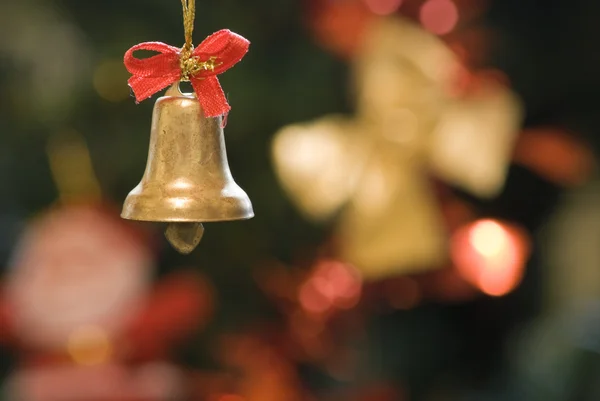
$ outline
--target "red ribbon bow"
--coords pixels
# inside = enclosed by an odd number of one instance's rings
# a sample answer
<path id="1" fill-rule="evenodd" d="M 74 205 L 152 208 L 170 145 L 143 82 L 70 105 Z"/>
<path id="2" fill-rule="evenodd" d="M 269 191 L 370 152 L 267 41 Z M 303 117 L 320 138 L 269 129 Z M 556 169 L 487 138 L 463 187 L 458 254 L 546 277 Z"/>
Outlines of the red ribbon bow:
<path id="1" fill-rule="evenodd" d="M 197 68 L 187 77 L 190 81 L 203 108 L 206 117 L 214 117 L 228 113 L 231 108 L 228 103 L 217 76 L 237 64 L 245 55 L 249 48 L 250 42 L 241 36 L 226 29 L 216 32 L 208 37 L 191 53 L 190 58 Z M 182 60 L 182 49 L 177 48 L 160 42 L 146 42 L 134 46 L 125 53 L 124 62 L 127 69 L 133 75 L 128 82 L 134 93 L 137 102 L 141 102 L 161 90 L 172 84 L 181 80 L 184 74 L 181 66 L 188 60 Z M 133 53 L 138 50 L 148 50 L 161 53 L 145 59 L 134 58 Z"/>

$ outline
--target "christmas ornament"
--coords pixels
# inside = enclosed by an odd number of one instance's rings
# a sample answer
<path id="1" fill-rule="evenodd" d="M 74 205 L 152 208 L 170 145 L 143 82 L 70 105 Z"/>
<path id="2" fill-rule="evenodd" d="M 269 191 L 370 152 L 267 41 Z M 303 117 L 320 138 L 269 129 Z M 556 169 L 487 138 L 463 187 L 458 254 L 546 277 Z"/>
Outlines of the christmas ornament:
<path id="1" fill-rule="evenodd" d="M 334 212 L 340 208 L 355 191 L 361 177 L 368 152 L 365 152 L 365 146 L 369 146 L 369 142 L 362 139 L 360 127 L 356 123 L 341 116 L 330 116 L 310 123 L 293 125 L 283 128 L 274 139 L 272 150 L 281 184 L 288 193 L 292 194 L 301 211 L 309 218 L 317 221 L 326 219 Z"/>
<path id="2" fill-rule="evenodd" d="M 248 50 L 249 42 L 244 38 L 228 30 L 222 30 L 210 36 L 195 49 L 192 44 L 193 23 L 195 14 L 195 0 L 182 0 L 184 13 L 185 45 L 180 49 L 158 42 L 141 43 L 131 48 L 125 55 L 125 65 L 132 74 L 129 83 L 138 102 L 171 85 L 165 96 L 158 99 L 154 108 L 148 161 L 145 173 L 140 183 L 128 196 L 123 207 L 122 217 L 126 219 L 170 223 L 165 233 L 170 242 L 180 253 L 189 253 L 200 243 L 204 230 L 201 222 L 210 222 L 248 219 L 254 216 L 252 205 L 247 195 L 234 181 L 229 170 L 223 134 L 224 118 L 230 109 L 217 77 L 241 60 Z M 157 51 L 161 54 L 142 60 L 133 56 L 134 52 L 139 50 Z M 196 93 L 184 94 L 178 89 L 181 81 L 190 81 Z"/>
<path id="3" fill-rule="evenodd" d="M 5 295 L 10 309 L 14 331 L 23 342 L 36 348 L 50 350 L 64 350 L 70 342 L 91 327 L 96 334 L 88 336 L 103 344 L 118 335 L 139 311 L 142 301 L 147 295 L 154 263 L 151 253 L 126 225 L 105 211 L 93 205 L 71 204 L 51 210 L 30 225 L 20 240 L 14 254 L 6 280 Z M 105 352 L 110 353 L 110 346 L 106 345 Z"/>
<path id="4" fill-rule="evenodd" d="M 172 399 L 189 390 L 185 384 L 185 372 L 168 362 L 174 349 L 209 321 L 214 307 L 212 286 L 208 280 L 189 271 L 170 273 L 153 287 L 150 282 L 155 263 L 151 250 L 129 223 L 119 219 L 112 210 L 106 210 L 93 205 L 70 203 L 46 213 L 27 229 L 20 241 L 7 276 L 0 307 L 3 312 L 3 341 L 19 351 L 19 367 L 5 382 L 7 390 L 15 399 L 48 401 L 55 400 L 137 399 L 152 400 Z"/>
<path id="5" fill-rule="evenodd" d="M 447 258 L 446 237 L 439 208 L 426 177 L 431 171 L 437 176 L 478 196 L 491 197 L 498 193 L 503 184 L 521 117 L 520 103 L 512 92 L 500 85 L 485 83 L 475 92 L 463 97 L 452 96 L 452 90 L 461 65 L 446 44 L 416 25 L 400 18 L 382 18 L 372 24 L 364 41 L 364 46 L 355 63 L 358 116 L 351 118 L 325 118 L 309 124 L 300 124 L 284 128 L 276 135 L 273 146 L 273 157 L 276 171 L 285 188 L 304 214 L 313 220 L 324 221 L 340 211 L 337 228 L 340 257 L 361 269 L 366 279 L 378 279 L 389 275 L 439 266 Z"/>

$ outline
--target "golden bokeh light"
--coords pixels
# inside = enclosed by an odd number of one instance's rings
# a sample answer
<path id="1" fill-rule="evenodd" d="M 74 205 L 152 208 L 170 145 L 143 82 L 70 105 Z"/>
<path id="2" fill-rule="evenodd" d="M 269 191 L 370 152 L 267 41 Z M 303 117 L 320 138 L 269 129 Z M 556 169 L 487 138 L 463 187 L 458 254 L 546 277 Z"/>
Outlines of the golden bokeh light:
<path id="1" fill-rule="evenodd" d="M 65 200 L 81 198 L 95 199 L 101 198 L 101 190 L 100 185 L 96 177 L 88 146 L 84 136 L 73 130 L 69 130 L 55 134 L 48 140 L 47 151 L 51 172 L 61 198 Z"/>
<path id="2" fill-rule="evenodd" d="M 111 342 L 105 330 L 97 326 L 83 326 L 73 332 L 69 337 L 67 345 L 67 350 L 73 361 L 80 365 L 87 365 L 85 366 L 97 365 L 108 362 L 113 351 Z"/>
<path id="3" fill-rule="evenodd" d="M 475 250 L 485 257 L 490 258 L 498 256 L 508 247 L 508 234 L 501 225 L 494 221 L 490 220 L 485 220 L 477 223 L 471 230 L 469 240 Z"/>
<path id="4" fill-rule="evenodd" d="M 99 96 L 105 100 L 116 103 L 127 99 L 130 94 L 130 88 L 126 85 L 129 75 L 121 60 L 111 59 L 100 63 L 95 70 L 93 77 L 93 85 Z"/>

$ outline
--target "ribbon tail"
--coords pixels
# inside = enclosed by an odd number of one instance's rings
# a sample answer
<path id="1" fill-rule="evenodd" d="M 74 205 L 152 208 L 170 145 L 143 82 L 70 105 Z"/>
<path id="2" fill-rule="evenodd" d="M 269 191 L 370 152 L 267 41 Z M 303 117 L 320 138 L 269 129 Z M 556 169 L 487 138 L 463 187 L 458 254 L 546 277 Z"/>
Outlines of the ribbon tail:
<path id="1" fill-rule="evenodd" d="M 204 111 L 204 115 L 207 117 L 216 117 L 228 114 L 231 108 L 227 101 L 218 79 L 215 75 L 209 77 L 192 79 L 191 82 Z"/>

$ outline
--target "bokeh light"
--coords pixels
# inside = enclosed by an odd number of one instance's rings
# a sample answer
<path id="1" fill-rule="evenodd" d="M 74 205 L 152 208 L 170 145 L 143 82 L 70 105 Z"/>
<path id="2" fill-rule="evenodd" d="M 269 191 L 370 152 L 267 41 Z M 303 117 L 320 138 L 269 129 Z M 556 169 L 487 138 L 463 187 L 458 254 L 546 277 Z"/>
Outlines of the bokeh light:
<path id="1" fill-rule="evenodd" d="M 105 330 L 96 326 L 83 326 L 72 333 L 68 340 L 67 349 L 73 361 L 80 365 L 95 365 L 107 362 L 111 356 L 112 350 L 112 345 Z"/>
<path id="2" fill-rule="evenodd" d="M 476 251 L 486 258 L 492 258 L 497 256 L 503 252 L 507 247 L 508 237 L 505 231 L 500 224 L 491 220 L 481 221 L 473 227 L 470 233 L 470 242 Z"/>
<path id="3" fill-rule="evenodd" d="M 458 230 L 452 238 L 451 249 L 452 258 L 459 272 L 463 278 L 486 294 L 493 296 L 501 296 L 507 294 L 517 287 L 522 278 L 526 260 L 529 254 L 529 241 L 521 229 L 510 224 L 489 219 L 483 219 L 467 225 Z"/>
<path id="4" fill-rule="evenodd" d="M 433 33 L 439 35 L 443 35 L 447 34 L 453 30 L 458 22 L 459 18 L 459 13 L 457 7 L 452 0 L 427 0 L 422 6 L 420 10 L 420 21 L 424 28 Z"/>
<path id="5" fill-rule="evenodd" d="M 312 274 L 301 286 L 298 293 L 299 301 L 305 311 L 315 314 L 321 314 L 329 311 L 332 309 L 352 309 L 359 301 L 362 289 L 362 282 L 360 277 L 356 270 L 351 266 L 341 262 L 333 260 L 321 260 L 317 264 Z"/>
<path id="6" fill-rule="evenodd" d="M 547 179 L 560 185 L 568 187 L 580 185 L 588 180 L 595 166 L 594 155 L 586 144 L 577 136 L 557 127 L 541 127 L 523 131 L 516 146 L 514 154 L 515 162 L 528 168 Z"/>
<path id="7" fill-rule="evenodd" d="M 351 57 L 355 54 L 359 47 L 365 30 L 373 15 L 364 2 L 356 0 L 352 1 L 343 1 L 317 0 L 315 3 L 310 20 L 311 27 L 318 42 L 324 47 L 343 57 Z"/>
<path id="8" fill-rule="evenodd" d="M 121 60 L 111 59 L 100 63 L 95 70 L 93 77 L 93 86 L 100 97 L 111 102 L 119 102 L 128 99 L 130 94 L 129 87 L 125 84 L 129 76 Z"/>
<path id="9" fill-rule="evenodd" d="M 402 4 L 403 0 L 363 0 L 371 12 L 378 15 L 387 15 L 391 14 L 395 12 L 399 9 Z"/>

